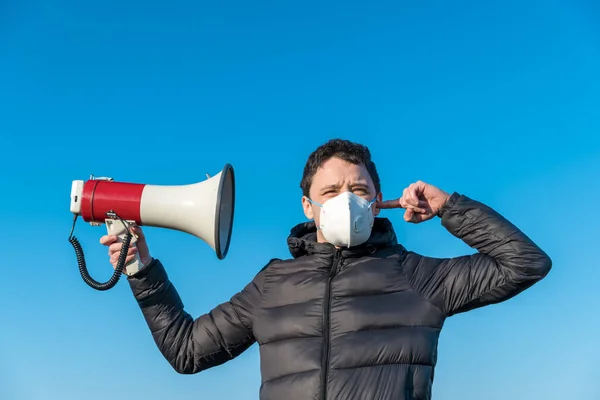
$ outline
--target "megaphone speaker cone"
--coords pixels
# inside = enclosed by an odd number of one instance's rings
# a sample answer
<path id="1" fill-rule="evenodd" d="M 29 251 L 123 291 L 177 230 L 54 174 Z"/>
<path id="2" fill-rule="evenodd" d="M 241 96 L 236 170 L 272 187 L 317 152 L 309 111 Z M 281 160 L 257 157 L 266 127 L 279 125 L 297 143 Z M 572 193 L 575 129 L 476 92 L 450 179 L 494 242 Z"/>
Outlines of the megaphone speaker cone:
<path id="1" fill-rule="evenodd" d="M 143 225 L 173 229 L 189 233 L 201 239 L 211 246 L 219 259 L 223 259 L 228 252 L 234 219 L 235 187 L 234 173 L 232 165 L 226 164 L 220 173 L 204 181 L 194 184 L 175 186 L 153 185 L 145 185 L 141 196 L 140 207 L 140 218 Z"/>

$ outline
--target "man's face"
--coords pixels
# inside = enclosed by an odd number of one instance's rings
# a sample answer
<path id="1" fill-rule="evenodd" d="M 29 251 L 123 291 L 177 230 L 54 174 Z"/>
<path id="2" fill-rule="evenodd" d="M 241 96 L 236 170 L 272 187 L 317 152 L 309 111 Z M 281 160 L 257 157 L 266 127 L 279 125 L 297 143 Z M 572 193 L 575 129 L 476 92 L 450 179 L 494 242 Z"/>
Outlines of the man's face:
<path id="1" fill-rule="evenodd" d="M 336 157 L 333 157 L 324 163 L 317 171 L 313 178 L 309 193 L 311 200 L 322 204 L 328 200 L 344 192 L 348 191 L 371 202 L 377 196 L 377 201 L 381 201 L 381 193 L 376 193 L 375 187 L 371 177 L 366 168 L 363 164 L 356 165 L 345 161 Z M 311 204 L 305 196 L 303 196 L 302 203 L 305 215 L 309 219 L 314 220 L 318 227 L 320 223 L 320 213 L 321 209 L 319 206 Z M 326 242 L 319 229 L 317 232 L 319 242 Z M 372 209 L 375 216 L 379 214 L 379 210 L 373 206 Z"/>

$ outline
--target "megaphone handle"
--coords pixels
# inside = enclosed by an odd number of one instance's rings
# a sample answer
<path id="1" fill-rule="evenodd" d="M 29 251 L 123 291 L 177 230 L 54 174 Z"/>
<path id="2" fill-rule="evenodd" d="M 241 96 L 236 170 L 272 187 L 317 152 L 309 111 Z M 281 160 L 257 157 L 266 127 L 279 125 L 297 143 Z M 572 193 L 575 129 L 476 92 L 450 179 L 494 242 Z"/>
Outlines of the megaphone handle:
<path id="1" fill-rule="evenodd" d="M 108 234 L 117 236 L 119 242 L 123 242 L 127 232 L 128 227 L 119 219 L 106 219 L 105 222 L 107 229 Z M 142 263 L 138 253 L 136 253 L 134 259 L 130 262 L 126 264 L 122 272 L 127 275 L 131 275 L 139 271 L 144 266 Z M 131 239 L 130 246 L 134 246 L 137 239 L 135 235 Z M 127 221 L 129 223 L 133 225 L 134 221 Z"/>

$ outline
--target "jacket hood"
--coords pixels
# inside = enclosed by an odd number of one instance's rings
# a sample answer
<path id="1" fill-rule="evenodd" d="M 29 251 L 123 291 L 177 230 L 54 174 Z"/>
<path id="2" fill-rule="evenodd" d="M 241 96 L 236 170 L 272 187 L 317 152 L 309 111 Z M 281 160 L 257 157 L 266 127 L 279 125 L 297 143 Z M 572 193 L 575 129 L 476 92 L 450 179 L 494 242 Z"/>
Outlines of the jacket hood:
<path id="1" fill-rule="evenodd" d="M 321 243 L 317 242 L 317 231 L 315 221 L 309 221 L 297 225 L 292 228 L 288 237 L 287 241 L 290 253 L 295 258 L 312 254 L 325 254 L 335 252 L 335 246 L 328 243 Z M 363 244 L 342 250 L 347 255 L 359 255 L 373 253 L 377 250 L 386 247 L 398 245 L 396 234 L 390 221 L 386 218 L 379 218 L 375 218 L 370 238 Z"/>

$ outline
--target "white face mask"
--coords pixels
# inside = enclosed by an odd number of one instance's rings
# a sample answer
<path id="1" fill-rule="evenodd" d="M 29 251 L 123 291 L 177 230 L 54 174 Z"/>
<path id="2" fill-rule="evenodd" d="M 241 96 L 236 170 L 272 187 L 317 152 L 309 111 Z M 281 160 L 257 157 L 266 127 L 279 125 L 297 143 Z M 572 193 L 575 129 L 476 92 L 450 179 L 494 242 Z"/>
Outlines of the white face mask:
<path id="1" fill-rule="evenodd" d="M 374 221 L 374 217 L 370 206 L 376 201 L 375 199 L 370 202 L 350 192 L 345 192 L 328 200 L 322 205 L 309 199 L 310 202 L 321 207 L 319 230 L 320 229 L 324 237 L 328 242 L 335 246 L 348 247 L 359 245 L 367 241 L 370 237 Z"/>

